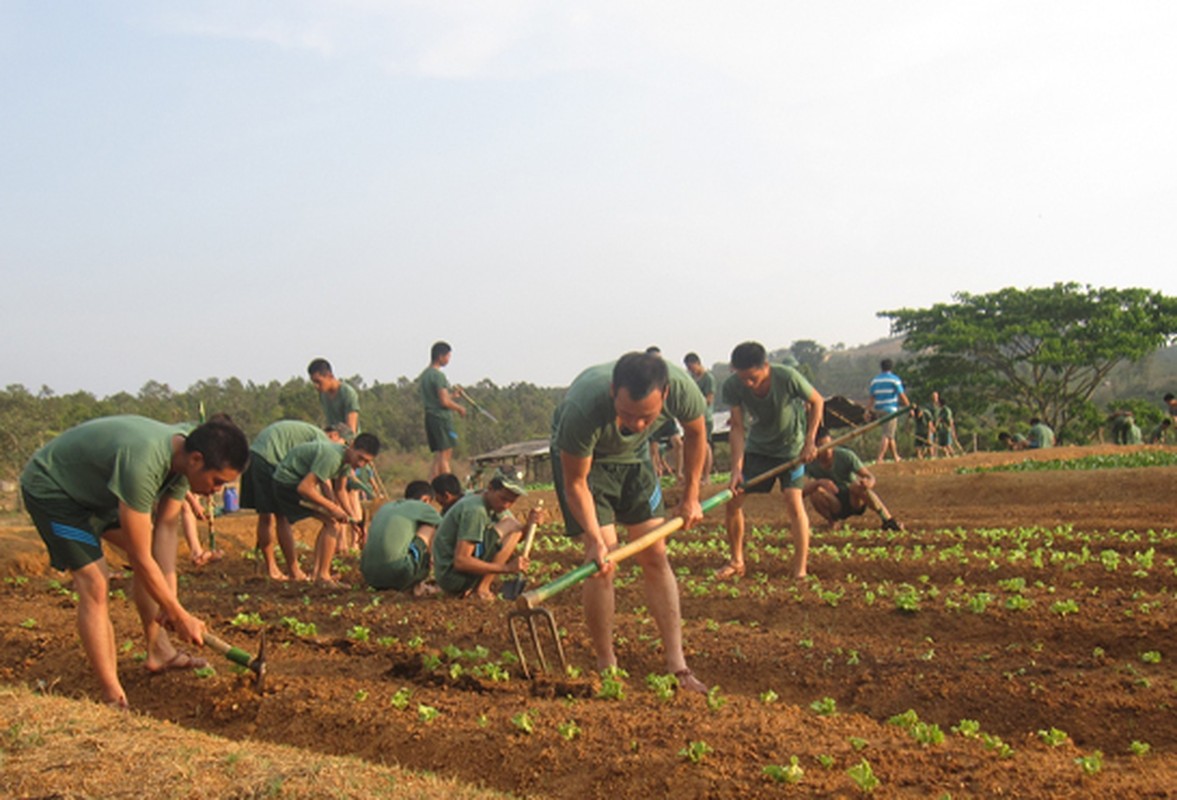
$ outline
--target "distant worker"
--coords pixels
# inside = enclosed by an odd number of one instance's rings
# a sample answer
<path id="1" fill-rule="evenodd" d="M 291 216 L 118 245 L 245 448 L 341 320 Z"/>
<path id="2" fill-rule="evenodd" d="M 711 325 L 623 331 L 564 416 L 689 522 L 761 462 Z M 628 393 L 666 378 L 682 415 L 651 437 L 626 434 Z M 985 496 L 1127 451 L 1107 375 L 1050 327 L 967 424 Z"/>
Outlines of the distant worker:
<path id="1" fill-rule="evenodd" d="M 406 488 L 404 499 L 383 504 L 373 517 L 360 559 L 360 569 L 367 585 L 378 590 L 412 591 L 414 595 L 419 596 L 430 593 L 425 582 L 431 573 L 431 546 L 437 527 L 442 523 L 442 517 L 435 505 L 434 491 L 428 481 L 411 481 Z"/>
<path id="2" fill-rule="evenodd" d="M 868 411 L 875 417 L 887 416 L 901 408 L 910 406 L 902 380 L 893 371 L 893 363 L 891 359 L 883 359 L 880 363 L 881 372 L 872 379 L 869 386 L 869 400 Z M 886 453 L 890 450 L 896 463 L 902 460 L 898 452 L 896 436 L 898 419 L 893 418 L 882 425 L 880 448 L 876 461 L 882 463 L 885 459 Z"/>
<path id="3" fill-rule="evenodd" d="M 1141 430 L 1135 421 L 1133 412 L 1126 408 L 1115 411 L 1108 419 L 1113 443 L 1119 445 L 1134 445 L 1143 443 L 1143 436 Z"/>
<path id="4" fill-rule="evenodd" d="M 285 456 L 296 446 L 310 442 L 322 441 L 343 442 L 353 439 L 350 427 L 343 423 L 338 423 L 326 431 L 313 424 L 297 420 L 278 420 L 262 429 L 250 444 L 250 461 L 241 479 L 241 507 L 255 509 L 257 513 L 256 532 L 256 548 L 261 554 L 266 575 L 273 580 L 307 580 L 298 560 L 295 537 L 290 522 L 280 514 L 274 491 L 274 472 Z M 282 571 L 277 564 L 274 532 L 277 528 L 277 542 L 284 557 L 286 572 Z"/>
<path id="5" fill-rule="evenodd" d="M 669 475 L 680 483 L 682 479 L 682 459 L 683 439 L 681 426 L 672 418 L 667 420 L 650 436 L 650 455 L 656 477 Z M 646 349 L 646 354 L 662 357 L 661 349 L 656 346 L 651 346 Z"/>
<path id="6" fill-rule="evenodd" d="M 943 400 L 938 391 L 933 391 L 931 396 L 935 415 L 935 426 L 934 430 L 935 442 L 933 449 L 933 458 L 938 450 L 946 456 L 954 455 L 955 447 L 958 442 L 952 410 Z"/>
<path id="7" fill-rule="evenodd" d="M 1051 427 L 1037 417 L 1030 418 L 1030 428 L 1027 437 L 1027 449 L 1040 449 L 1053 447 L 1055 443 L 1055 434 Z"/>
<path id="8" fill-rule="evenodd" d="M 713 414 L 715 394 L 715 379 L 711 372 L 704 367 L 699 356 L 693 352 L 689 352 L 684 358 L 684 365 L 703 395 L 705 402 L 704 418 L 706 435 L 706 448 L 704 465 L 702 473 L 702 480 L 704 484 L 708 483 L 713 470 L 713 439 L 714 427 Z"/>
<path id="9" fill-rule="evenodd" d="M 583 583 L 585 616 L 599 671 L 618 665 L 613 639 L 615 608 L 614 581 L 616 567 L 607 557 L 618 545 L 618 524 L 624 525 L 631 542 L 663 525 L 667 514 L 660 485 L 645 454 L 650 434 L 668 418 L 678 419 L 684 429 L 684 479 L 679 505 L 669 514 L 683 518 L 687 528 L 703 519 L 699 496 L 705 432 L 703 395 L 686 372 L 649 353 L 628 352 L 615 362 L 588 367 L 575 378 L 553 416 L 552 455 L 555 487 L 568 535 L 582 540 L 584 560 L 596 563 L 601 572 Z M 661 639 L 668 673 L 674 674 L 683 691 L 706 693 L 707 688 L 688 667 L 685 656 L 678 584 L 663 539 L 632 556 L 640 568 L 647 603 Z"/>
<path id="10" fill-rule="evenodd" d="M 806 465 L 806 473 L 810 480 L 803 490 L 803 496 L 809 499 L 815 510 L 833 527 L 849 517 L 862 515 L 868 507 L 878 513 L 884 530 L 902 531 L 905 527 L 893 517 L 874 491 L 876 479 L 853 450 L 841 446 L 819 451 L 815 460 Z M 816 445 L 820 448 L 831 441 L 831 435 L 822 427 L 817 432 Z"/>
<path id="11" fill-rule="evenodd" d="M 794 551 L 791 571 L 794 578 L 806 576 L 810 534 L 809 521 L 802 495 L 806 464 L 816 457 L 816 433 L 823 417 L 824 400 L 798 370 L 781 364 L 769 364 L 764 346 L 750 341 L 739 344 L 732 352 L 730 365 L 734 372 L 722 384 L 721 397 L 730 407 L 731 489 L 737 494 L 725 507 L 725 522 L 730 548 L 730 561 L 715 574 L 721 580 L 745 573 L 744 545 L 745 531 L 744 503 L 747 493 L 769 493 L 779 480 Z M 791 471 L 745 489 L 743 482 L 797 458 L 803 462 Z"/>
<path id="12" fill-rule="evenodd" d="M 507 575 L 526 571 L 530 562 L 525 556 L 513 554 L 521 539 L 524 526 L 511 514 L 510 507 L 527 492 L 518 480 L 500 470 L 492 478 L 483 492 L 467 494 L 443 515 L 434 539 L 433 552 L 435 578 L 439 587 L 448 594 L 490 601 L 497 597 L 490 586 L 496 575 Z M 542 507 L 530 511 L 527 521 L 539 524 L 544 517 Z"/>
<path id="13" fill-rule="evenodd" d="M 354 435 L 359 433 L 359 403 L 358 394 L 355 388 L 335 377 L 331 365 L 326 359 L 316 358 L 307 366 L 308 374 L 319 395 L 320 404 L 326 419 L 326 425 L 344 424 L 348 426 Z"/>
<path id="14" fill-rule="evenodd" d="M 1165 417 L 1154 429 L 1150 435 L 1148 440 L 1149 444 L 1165 444 L 1172 429 L 1173 421 L 1171 417 Z"/>
<path id="15" fill-rule="evenodd" d="M 1007 450 L 1014 451 L 1019 451 L 1027 449 L 1029 447 L 1027 437 L 1020 433 L 1013 433 L 1012 436 L 1009 432 L 1003 431 L 998 434 L 998 440 Z"/>
<path id="16" fill-rule="evenodd" d="M 351 505 L 350 493 L 340 491 L 350 470 L 366 466 L 379 454 L 380 442 L 372 433 L 358 435 L 352 444 L 339 444 L 322 441 L 315 441 L 294 446 L 276 467 L 273 476 L 274 497 L 280 514 L 291 524 L 308 517 L 315 517 L 322 526 L 316 538 L 312 579 L 331 588 L 346 588 L 331 572 L 332 562 L 343 537 L 343 527 L 349 525 L 357 528 L 361 526 L 361 510 Z"/>
<path id="17" fill-rule="evenodd" d="M 430 480 L 441 474 L 450 472 L 450 462 L 458 437 L 452 423 L 452 411 L 465 418 L 467 409 L 455 400 L 450 390 L 448 379 L 441 370 L 451 362 L 452 348 L 447 342 L 437 341 L 431 347 L 430 364 L 419 376 L 420 391 L 425 413 L 425 423 L 428 445 L 433 457 L 429 475 Z"/>
<path id="18" fill-rule="evenodd" d="M 204 623 L 190 614 L 177 599 L 176 525 L 187 491 L 206 496 L 238 478 L 248 459 L 248 440 L 232 422 L 212 419 L 185 434 L 176 426 L 130 415 L 92 419 L 60 434 L 35 452 L 19 477 L 24 504 L 48 550 L 52 568 L 71 572 L 77 597 L 78 632 L 105 703 L 125 709 L 129 704 L 118 674 L 118 650 L 110 614 L 109 572 L 103 549 L 103 539 L 124 552 L 133 570 L 132 593 L 144 632 L 146 656 L 144 666 L 151 673 L 204 667 L 207 661 L 177 649 L 170 640 L 164 624 L 182 640 L 203 645 Z"/>
<path id="19" fill-rule="evenodd" d="M 922 405 L 912 405 L 910 413 L 914 421 L 914 442 L 916 458 L 922 459 L 934 457 L 935 439 L 935 407 Z"/>
<path id="20" fill-rule="evenodd" d="M 1168 413 L 1171 419 L 1177 421 L 1177 397 L 1172 393 L 1166 393 L 1163 398 L 1167 408 Z"/>

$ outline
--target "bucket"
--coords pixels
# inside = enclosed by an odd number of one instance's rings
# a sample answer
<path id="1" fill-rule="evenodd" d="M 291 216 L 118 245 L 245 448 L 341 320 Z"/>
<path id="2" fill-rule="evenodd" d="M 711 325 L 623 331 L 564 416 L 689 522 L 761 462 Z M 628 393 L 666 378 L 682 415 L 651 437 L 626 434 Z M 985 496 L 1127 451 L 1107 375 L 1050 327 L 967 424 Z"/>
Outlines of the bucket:
<path id="1" fill-rule="evenodd" d="M 239 510 L 239 499 L 237 487 L 228 486 L 223 489 L 223 505 L 225 513 L 235 512 Z"/>

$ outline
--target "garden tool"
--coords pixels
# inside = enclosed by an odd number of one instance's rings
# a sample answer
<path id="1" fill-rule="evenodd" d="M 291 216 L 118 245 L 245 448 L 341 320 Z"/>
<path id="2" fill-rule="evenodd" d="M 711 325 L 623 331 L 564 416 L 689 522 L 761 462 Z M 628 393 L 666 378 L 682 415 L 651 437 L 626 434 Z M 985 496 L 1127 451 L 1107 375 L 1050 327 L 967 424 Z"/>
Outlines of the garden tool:
<path id="1" fill-rule="evenodd" d="M 206 631 L 203 635 L 204 644 L 229 660 L 252 671 L 255 675 L 254 688 L 259 695 L 263 692 L 266 669 L 266 645 L 265 630 L 261 632 L 258 654 L 255 658 L 248 653 L 230 644 L 211 633 Z"/>
<path id="2" fill-rule="evenodd" d="M 507 600 L 515 600 L 523 591 L 526 584 L 526 576 L 522 573 L 517 573 L 513 578 L 504 583 L 501 592 L 502 597 Z M 523 558 L 529 557 L 534 540 L 537 526 L 535 523 L 529 523 L 525 529 L 522 553 Z M 542 498 L 537 505 L 542 508 L 543 503 Z"/>

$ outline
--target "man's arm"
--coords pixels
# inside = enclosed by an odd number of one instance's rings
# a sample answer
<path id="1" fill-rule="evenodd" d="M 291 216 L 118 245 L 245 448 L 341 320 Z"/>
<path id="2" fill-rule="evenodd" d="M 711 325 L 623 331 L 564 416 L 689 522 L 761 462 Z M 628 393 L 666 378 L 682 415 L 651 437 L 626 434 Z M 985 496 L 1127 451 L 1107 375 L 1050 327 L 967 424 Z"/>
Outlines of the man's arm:
<path id="1" fill-rule="evenodd" d="M 689 421 L 680 421 L 684 431 L 684 443 L 683 452 L 685 485 L 682 498 L 673 515 L 684 518 L 684 528 L 689 528 L 702 519 L 703 514 L 699 501 L 699 487 L 706 455 L 706 430 L 704 417 L 701 415 Z"/>
<path id="2" fill-rule="evenodd" d="M 480 559 L 474 555 L 475 543 L 471 541 L 459 539 L 456 544 L 453 565 L 455 570 L 462 573 L 483 575 L 492 574 L 509 574 L 526 571 L 529 560 L 521 556 L 515 556 L 502 565 Z"/>
<path id="3" fill-rule="evenodd" d="M 119 507 L 119 533 L 110 539 L 125 551 L 135 575 L 149 595 L 159 606 L 163 614 L 178 634 L 185 640 L 202 645 L 204 624 L 186 611 L 169 585 L 152 553 L 153 535 L 153 524 L 149 514 L 137 511 L 120 500 Z M 161 502 L 162 512 L 156 524 L 174 524 L 180 508 L 179 501 L 168 498 Z"/>
<path id="4" fill-rule="evenodd" d="M 733 491 L 737 490 L 744 481 L 743 468 L 745 449 L 745 432 L 743 411 L 741 406 L 733 405 L 730 410 L 729 430 L 729 441 L 731 461 L 731 476 L 730 487 Z"/>
<path id="5" fill-rule="evenodd" d="M 806 400 L 807 426 L 805 440 L 800 456 L 804 463 L 812 462 L 818 456 L 815 442 L 817 431 L 821 424 L 824 412 L 824 401 L 820 394 L 814 388 Z"/>
<path id="6" fill-rule="evenodd" d="M 602 574 L 606 573 L 614 567 L 604 561 L 609 551 L 602 535 L 591 490 L 588 485 L 588 475 L 592 465 L 592 457 L 579 457 L 561 449 L 560 454 L 565 500 L 574 519 L 584 532 L 587 559 L 596 562 Z"/>
<path id="7" fill-rule="evenodd" d="M 873 489 L 876 482 L 875 476 L 864 466 L 857 470 L 858 482 L 866 489 Z"/>
<path id="8" fill-rule="evenodd" d="M 333 499 L 327 496 L 320 490 L 318 477 L 311 471 L 297 484 L 297 491 L 301 497 L 321 508 L 330 516 L 338 521 L 349 521 L 351 517 L 347 509 Z"/>
<path id="9" fill-rule="evenodd" d="M 451 393 L 448 388 L 442 387 L 438 389 L 438 399 L 441 406 L 446 409 L 453 410 L 463 417 L 467 416 L 467 409 L 463 406 L 454 400 L 454 393 Z"/>

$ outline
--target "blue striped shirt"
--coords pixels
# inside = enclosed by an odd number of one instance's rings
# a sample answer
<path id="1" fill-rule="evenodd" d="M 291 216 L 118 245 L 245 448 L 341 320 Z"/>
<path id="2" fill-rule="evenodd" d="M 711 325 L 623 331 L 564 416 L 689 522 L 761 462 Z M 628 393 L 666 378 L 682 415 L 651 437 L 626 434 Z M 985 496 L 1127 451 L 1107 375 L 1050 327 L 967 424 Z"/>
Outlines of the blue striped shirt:
<path id="1" fill-rule="evenodd" d="M 889 371 L 881 373 L 873 378 L 868 388 L 876 409 L 885 413 L 890 413 L 898 410 L 900 397 L 905 391 L 902 381 L 895 373 Z"/>

